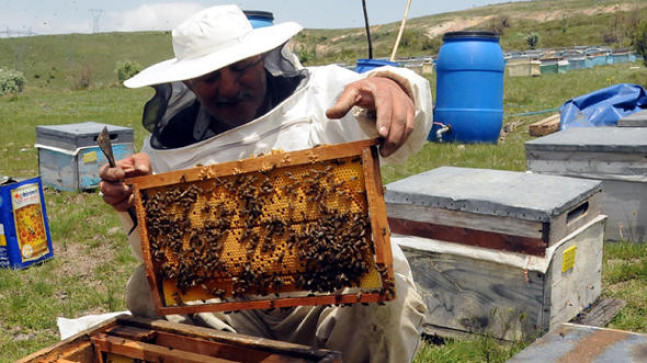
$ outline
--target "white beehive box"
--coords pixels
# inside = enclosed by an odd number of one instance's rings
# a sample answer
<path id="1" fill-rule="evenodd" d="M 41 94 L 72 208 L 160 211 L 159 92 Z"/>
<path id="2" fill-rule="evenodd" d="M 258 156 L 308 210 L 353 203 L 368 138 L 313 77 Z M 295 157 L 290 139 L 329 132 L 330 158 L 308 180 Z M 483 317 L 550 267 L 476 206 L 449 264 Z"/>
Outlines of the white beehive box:
<path id="1" fill-rule="evenodd" d="M 497 170 L 442 167 L 388 184 L 385 198 L 391 231 L 408 258 L 416 284 L 428 308 L 424 328 L 426 333 L 450 336 L 470 332 L 483 333 L 497 338 L 511 340 L 530 338 L 574 317 L 599 297 L 601 288 L 602 238 L 605 216 L 599 214 L 600 181 Z"/>
<path id="2" fill-rule="evenodd" d="M 60 125 L 36 126 L 36 146 L 38 150 L 39 166 L 39 173 L 44 185 L 60 190 L 68 191 L 89 190 L 97 188 L 100 181 L 99 168 L 104 164 L 108 162 L 97 144 L 97 138 L 104 126 L 108 127 L 113 149 L 113 153 L 116 160 L 122 159 L 134 153 L 134 147 L 133 143 L 134 133 L 132 128 L 109 125 L 90 121 L 81 123 Z"/>
<path id="3" fill-rule="evenodd" d="M 583 127 L 581 128 L 571 128 L 530 141 L 525 143 L 527 169 L 532 172 L 602 180 L 602 213 L 609 217 L 605 231 L 605 239 L 614 241 L 623 240 L 638 242 L 647 240 L 647 127 Z"/>

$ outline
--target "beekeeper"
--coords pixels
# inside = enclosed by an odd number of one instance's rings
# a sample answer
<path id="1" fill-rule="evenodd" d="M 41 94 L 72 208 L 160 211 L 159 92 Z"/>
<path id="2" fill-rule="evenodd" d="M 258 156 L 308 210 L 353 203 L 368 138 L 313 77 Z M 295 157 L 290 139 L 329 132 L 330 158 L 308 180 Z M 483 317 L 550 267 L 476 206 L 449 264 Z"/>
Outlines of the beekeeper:
<path id="1" fill-rule="evenodd" d="M 144 107 L 143 124 L 151 133 L 145 141 L 141 152 L 118 162 L 115 168 L 103 167 L 100 173 L 102 180 L 100 187 L 104 200 L 118 211 L 124 212 L 134 203 L 131 188 L 122 182 L 125 178 L 241 159 L 278 149 L 289 151 L 378 137 L 382 139 L 380 153 L 384 162 L 402 162 L 421 148 L 431 127 L 432 105 L 430 86 L 425 79 L 406 69 L 383 66 L 361 75 L 338 66 L 303 67 L 284 45 L 303 28 L 293 21 L 254 29 L 238 6 L 226 5 L 208 8 L 192 16 L 172 31 L 172 42 L 175 58 L 153 65 L 123 83 L 130 88 L 153 86 L 157 92 Z M 399 247 L 392 243 L 397 299 L 384 305 L 354 305 L 350 307 L 303 306 L 285 310 L 251 310 L 227 314 L 201 313 L 186 317 L 166 317 L 183 322 L 262 337 L 340 351 L 345 362 L 404 362 L 412 360 L 417 350 L 425 307 L 413 283 L 408 263 Z M 141 264 L 130 278 L 126 291 L 127 308 L 135 315 L 151 317 L 155 315 L 144 268 Z M 137 257 L 141 261 L 139 237 L 136 230 L 128 238 Z M 132 225 L 126 213 L 120 214 L 128 231 Z"/>

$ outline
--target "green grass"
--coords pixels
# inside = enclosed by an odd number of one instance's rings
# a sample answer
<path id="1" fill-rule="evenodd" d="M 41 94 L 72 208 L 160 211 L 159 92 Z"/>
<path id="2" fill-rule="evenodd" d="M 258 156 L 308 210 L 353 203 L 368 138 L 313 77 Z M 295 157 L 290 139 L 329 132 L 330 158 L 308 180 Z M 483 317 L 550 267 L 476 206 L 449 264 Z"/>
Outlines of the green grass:
<path id="1" fill-rule="evenodd" d="M 36 126 L 75 123 L 93 121 L 129 127 L 135 129 L 135 147 L 139 147 L 147 133 L 139 122 L 144 103 L 152 94 L 151 89 L 129 90 L 115 85 L 114 65 L 117 60 L 130 59 L 147 65 L 170 56 L 167 33 L 69 35 L 0 40 L 0 65 L 20 65 L 29 80 L 23 94 L 0 96 L 0 125 L 3 131 L 0 146 L 0 174 L 23 178 L 38 175 L 38 157 L 36 148 Z M 86 315 L 124 309 L 124 286 L 135 263 L 117 217 L 96 193 L 71 193 L 46 190 L 45 199 L 55 255 L 49 262 L 20 271 L 0 270 L 0 363 L 12 361 L 58 341 L 56 317 L 74 318 Z M 532 78 L 505 78 L 504 123 L 512 129 L 498 144 L 463 145 L 430 143 L 403 165 L 382 167 L 383 181 L 387 183 L 444 165 L 523 171 L 525 167 L 524 142 L 532 138 L 527 134 L 529 125 L 549 115 L 568 99 L 617 83 L 636 83 L 647 87 L 647 71 L 639 63 L 600 67 Z M 626 300 L 627 304 L 608 326 L 647 334 L 647 244 L 638 245 L 618 243 L 604 246 L 603 285 L 602 296 Z M 474 336 L 469 339 L 424 341 L 415 362 L 502 362 L 524 347 L 525 343 L 503 344 L 485 336 Z M 542 6 L 547 10 L 562 6 L 567 8 L 591 6 L 592 0 L 572 0 L 567 2 L 549 1 L 504 4 L 468 11 L 465 15 L 499 14 L 506 11 L 531 12 Z M 91 84 L 86 90 L 74 90 L 87 65 L 92 65 Z M 326 42 L 347 30 L 306 31 L 317 36 L 320 42 Z M 425 20 L 429 25 L 456 14 L 440 14 Z M 383 40 L 396 35 L 394 26 L 384 26 Z M 340 43 L 340 47 L 358 47 L 362 36 L 356 36 L 355 45 Z M 502 44 L 516 35 L 510 30 Z M 576 16 L 569 25 L 576 31 Z M 412 19 L 411 24 L 421 23 L 424 19 Z"/>
<path id="2" fill-rule="evenodd" d="M 122 230 L 108 232 L 120 224 L 116 216 L 96 193 L 72 193 L 48 190 L 44 193 L 56 258 L 43 264 L 20 271 L 0 270 L 0 362 L 11 361 L 58 341 L 56 317 L 74 318 L 85 315 L 125 309 L 123 288 L 135 263 Z M 556 108 L 567 99 L 616 83 L 634 81 L 647 78 L 646 68 L 625 64 L 575 71 L 560 75 L 548 75 L 532 78 L 505 78 L 505 123 L 517 126 L 497 144 L 447 144 L 429 143 L 402 166 L 383 166 L 383 178 L 385 183 L 444 165 L 525 171 L 524 142 L 530 139 L 527 126 L 549 114 L 522 116 L 518 114 Z M 34 146 L 36 125 L 84 122 L 91 120 L 135 128 L 136 145 L 140 145 L 146 133 L 138 122 L 144 101 L 151 95 L 150 90 L 133 90 L 110 87 L 87 91 L 54 91 L 38 88 L 29 88 L 21 95 L 0 97 L 0 113 L 3 127 L 11 131 L 2 151 L 7 157 L 0 159 L 1 173 L 21 177 L 30 177 L 38 174 L 37 154 Z M 628 304 L 611 322 L 610 327 L 647 333 L 647 246 L 628 244 L 607 244 L 604 251 L 603 296 L 624 299 Z M 504 344 L 480 335 L 464 340 L 439 340 L 423 343 L 416 362 L 502 362 L 522 348 L 524 343 Z"/>

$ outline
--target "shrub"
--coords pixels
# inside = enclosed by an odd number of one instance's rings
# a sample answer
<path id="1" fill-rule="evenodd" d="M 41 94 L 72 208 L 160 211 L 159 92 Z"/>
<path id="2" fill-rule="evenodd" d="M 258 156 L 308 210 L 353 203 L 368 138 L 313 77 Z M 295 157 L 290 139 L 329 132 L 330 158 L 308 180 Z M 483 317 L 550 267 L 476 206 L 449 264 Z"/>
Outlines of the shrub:
<path id="1" fill-rule="evenodd" d="M 120 83 L 130 78 L 138 73 L 142 70 L 142 66 L 136 61 L 124 60 L 117 62 L 115 68 L 115 72 Z"/>
<path id="2" fill-rule="evenodd" d="M 526 33 L 525 39 L 528 46 L 528 48 L 532 50 L 536 48 L 539 43 L 540 38 L 537 32 L 531 32 L 527 34 Z"/>
<path id="3" fill-rule="evenodd" d="M 3 95 L 7 93 L 13 93 L 22 92 L 24 85 L 25 81 L 25 77 L 22 72 L 11 69 L 6 69 L 0 68 L 0 95 Z"/>

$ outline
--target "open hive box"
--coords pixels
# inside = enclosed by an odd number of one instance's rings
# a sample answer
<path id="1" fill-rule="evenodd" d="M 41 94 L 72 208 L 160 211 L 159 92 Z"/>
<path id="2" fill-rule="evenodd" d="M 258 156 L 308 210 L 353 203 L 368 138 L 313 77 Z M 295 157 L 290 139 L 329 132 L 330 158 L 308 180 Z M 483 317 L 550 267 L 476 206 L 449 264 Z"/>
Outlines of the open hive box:
<path id="1" fill-rule="evenodd" d="M 43 349 L 15 362 L 18 363 L 47 362 L 69 363 L 73 362 L 84 363 L 131 362 L 193 362 L 197 363 L 216 362 L 323 362 L 329 363 L 341 362 L 341 353 L 322 349 L 313 349 L 306 346 L 230 333 L 207 328 L 198 327 L 161 320 L 152 320 L 121 315 L 95 327 L 64 340 L 50 347 Z"/>
<path id="2" fill-rule="evenodd" d="M 375 140 L 369 140 L 293 152 L 277 153 L 231 162 L 131 179 L 135 189 L 136 207 L 144 259 L 157 313 L 170 314 L 251 309 L 266 309 L 305 305 L 320 305 L 382 302 L 395 298 L 391 250 Z"/>

